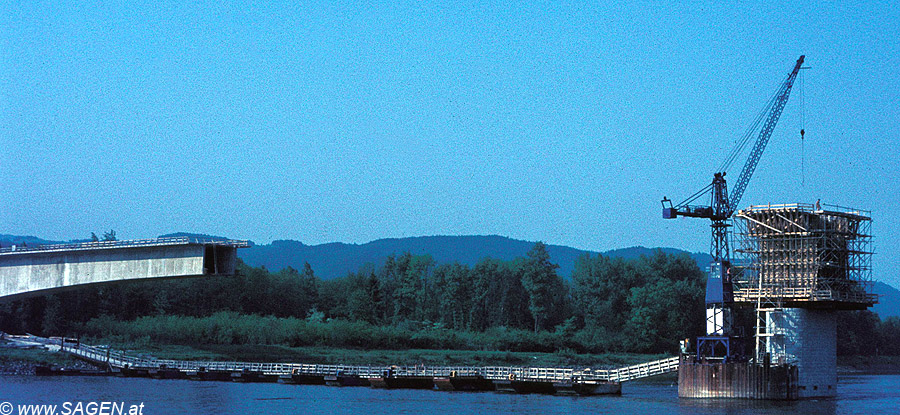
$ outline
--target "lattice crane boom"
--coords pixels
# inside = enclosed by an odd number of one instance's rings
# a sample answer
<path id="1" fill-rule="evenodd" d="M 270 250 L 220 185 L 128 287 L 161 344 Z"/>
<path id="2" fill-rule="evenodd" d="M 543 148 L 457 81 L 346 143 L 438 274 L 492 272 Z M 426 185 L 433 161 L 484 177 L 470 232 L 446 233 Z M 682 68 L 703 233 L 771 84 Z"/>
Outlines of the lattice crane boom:
<path id="1" fill-rule="evenodd" d="M 792 70 L 751 126 L 748 131 L 728 156 L 720 168 L 714 175 L 712 183 L 708 185 L 675 207 L 667 197 L 663 199 L 663 217 L 669 219 L 681 216 L 707 218 L 712 220 L 712 238 L 710 252 L 715 261 L 728 261 L 730 257 L 727 237 L 728 219 L 735 211 L 766 147 L 770 138 L 788 100 L 793 85 L 806 56 L 800 56 Z M 751 151 L 737 180 L 734 190 L 729 197 L 725 177 L 725 171 L 743 150 L 761 123 L 761 127 Z M 691 204 L 704 195 L 709 195 L 709 204 Z"/>
<path id="2" fill-rule="evenodd" d="M 728 204 L 727 215 L 731 216 L 737 208 L 749 181 L 755 170 L 765 148 L 789 98 L 793 84 L 804 61 L 805 56 L 801 55 L 788 77 L 781 86 L 771 109 L 752 150 L 744 165 Z"/>

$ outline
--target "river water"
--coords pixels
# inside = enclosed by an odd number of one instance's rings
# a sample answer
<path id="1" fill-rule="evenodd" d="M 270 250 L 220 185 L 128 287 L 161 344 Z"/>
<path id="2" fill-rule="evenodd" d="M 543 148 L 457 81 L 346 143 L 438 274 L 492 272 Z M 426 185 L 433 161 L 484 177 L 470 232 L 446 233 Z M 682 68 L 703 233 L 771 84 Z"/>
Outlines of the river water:
<path id="1" fill-rule="evenodd" d="M 90 402 L 115 402 L 128 411 L 131 405 L 143 404 L 141 415 L 179 414 L 304 414 L 327 413 L 392 414 L 545 414 L 583 414 L 594 413 L 663 415 L 676 413 L 693 414 L 716 413 L 743 414 L 900 414 L 900 375 L 850 375 L 840 377 L 837 399 L 784 402 L 678 399 L 677 389 L 672 380 L 623 384 L 623 396 L 576 397 L 502 394 L 491 392 L 449 392 L 414 390 L 382 390 L 365 387 L 339 387 L 253 383 L 208 382 L 184 380 L 159 380 L 143 378 L 0 376 L 0 415 L 25 415 L 18 412 L 20 404 L 39 404 L 58 405 L 56 414 L 71 414 L 100 415 L 99 406 L 90 406 Z M 79 403 L 84 411 L 78 413 Z M 4 407 L 3 401 L 13 404 Z"/>

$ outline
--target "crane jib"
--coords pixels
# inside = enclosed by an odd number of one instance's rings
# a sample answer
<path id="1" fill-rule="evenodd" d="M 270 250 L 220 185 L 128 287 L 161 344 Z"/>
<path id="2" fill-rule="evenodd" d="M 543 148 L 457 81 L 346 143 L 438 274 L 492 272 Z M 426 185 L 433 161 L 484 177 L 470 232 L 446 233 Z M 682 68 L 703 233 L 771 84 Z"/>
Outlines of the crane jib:
<path id="1" fill-rule="evenodd" d="M 673 206 L 670 199 L 663 198 L 663 218 L 670 219 L 680 216 L 707 218 L 712 220 L 712 232 L 711 254 L 715 260 L 728 259 L 727 226 L 725 222 L 735 211 L 757 166 L 789 98 L 792 87 L 805 58 L 802 54 L 789 74 L 776 91 L 774 98 L 769 101 L 764 109 L 735 149 L 723 165 L 727 167 L 742 150 L 760 121 L 764 120 L 748 157 L 736 181 L 732 193 L 728 194 L 724 171 L 714 173 L 713 182 L 699 191 L 677 206 Z M 709 205 L 698 205 L 692 204 L 697 198 L 709 194 Z"/>
<path id="2" fill-rule="evenodd" d="M 789 98 L 792 87 L 800 68 L 804 60 L 804 56 L 800 56 L 795 66 L 781 87 L 773 107 L 760 132 L 755 145 L 748 158 L 737 181 L 737 184 L 729 202 L 728 211 L 728 217 L 736 210 L 749 181 L 754 172 L 764 150 Z"/>

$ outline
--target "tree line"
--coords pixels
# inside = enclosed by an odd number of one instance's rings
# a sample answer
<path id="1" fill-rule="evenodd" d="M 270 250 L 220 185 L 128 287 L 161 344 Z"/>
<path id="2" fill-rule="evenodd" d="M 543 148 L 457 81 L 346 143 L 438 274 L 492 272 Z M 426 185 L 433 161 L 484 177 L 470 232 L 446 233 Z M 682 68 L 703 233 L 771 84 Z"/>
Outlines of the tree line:
<path id="1" fill-rule="evenodd" d="M 133 282 L 95 286 L 0 305 L 0 331 L 52 335 L 142 338 L 164 342 L 251 344 L 255 342 L 274 344 L 393 348 L 415 347 L 541 351 L 571 350 L 578 352 L 675 352 L 679 340 L 701 334 L 704 328 L 704 274 L 687 254 L 673 255 L 660 252 L 634 259 L 587 255 L 577 258 L 570 281 L 559 277 L 544 244 L 538 242 L 525 256 L 508 261 L 486 258 L 471 266 L 457 263 L 437 264 L 430 255 L 392 254 L 381 266 L 367 265 L 343 277 L 329 280 L 318 279 L 309 263 L 297 270 L 290 267 L 274 272 L 239 262 L 234 276 Z M 872 332 L 889 333 L 900 341 L 900 321 L 872 322 Z M 859 340 L 856 346 L 842 346 L 839 352 L 853 354 L 870 344 Z M 880 351 L 890 353 L 892 340 L 884 338 Z"/>

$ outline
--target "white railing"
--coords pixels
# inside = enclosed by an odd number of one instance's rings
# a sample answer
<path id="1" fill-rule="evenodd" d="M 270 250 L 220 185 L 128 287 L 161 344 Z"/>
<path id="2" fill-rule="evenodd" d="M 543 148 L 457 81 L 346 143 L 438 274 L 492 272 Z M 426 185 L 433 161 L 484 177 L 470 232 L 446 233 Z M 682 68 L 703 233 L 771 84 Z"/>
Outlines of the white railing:
<path id="1" fill-rule="evenodd" d="M 182 371 L 201 371 L 254 372 L 270 375 L 308 374 L 313 375 L 353 375 L 365 378 L 383 377 L 388 373 L 393 376 L 433 377 L 466 376 L 480 376 L 489 380 L 516 380 L 556 382 L 561 381 L 585 381 L 590 380 L 616 382 L 623 382 L 677 371 L 679 358 L 674 357 L 613 369 L 591 369 L 514 367 L 494 366 L 482 367 L 460 366 L 404 366 L 328 365 L 293 363 L 273 363 L 194 361 L 131 357 L 119 351 L 106 348 L 79 344 L 73 345 L 64 344 L 61 350 L 94 362 L 119 369 L 142 369 L 146 370 L 171 369 Z"/>
<path id="2" fill-rule="evenodd" d="M 183 236 L 171 237 L 149 239 L 113 241 L 73 242 L 74 243 L 52 244 L 40 245 L 28 247 L 17 245 L 13 247 L 4 247 L 0 248 L 0 253 L 53 251 L 87 250 L 96 249 L 119 248 L 146 246 L 160 246 L 194 244 L 214 244 L 227 245 L 239 247 L 245 247 L 249 246 L 249 242 L 241 240 L 231 240 L 219 239 L 199 238 Z"/>
<path id="3" fill-rule="evenodd" d="M 610 371 L 609 378 L 603 380 L 618 382 L 622 382 L 674 372 L 678 370 L 679 361 L 679 357 L 672 357 L 616 369 Z"/>

